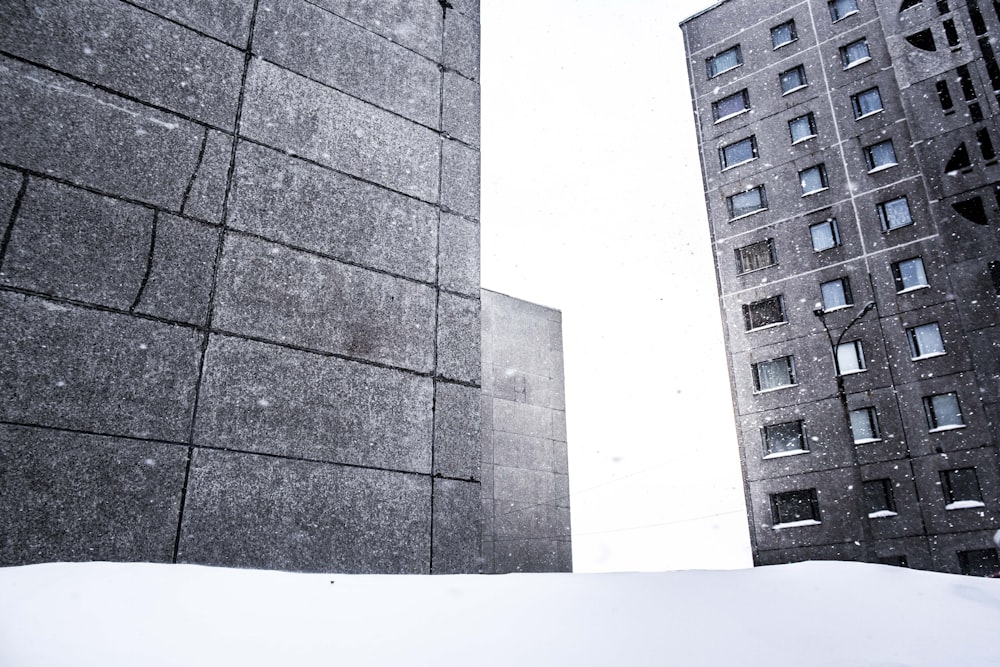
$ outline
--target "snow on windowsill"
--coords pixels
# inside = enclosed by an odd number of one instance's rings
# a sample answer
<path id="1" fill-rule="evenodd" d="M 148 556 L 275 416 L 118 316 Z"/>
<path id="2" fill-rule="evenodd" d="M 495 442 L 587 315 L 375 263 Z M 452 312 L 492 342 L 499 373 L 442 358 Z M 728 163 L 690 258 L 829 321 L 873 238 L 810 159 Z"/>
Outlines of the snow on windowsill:
<path id="1" fill-rule="evenodd" d="M 811 134 L 796 140 L 791 143 L 791 145 L 795 145 L 815 138 L 819 135 L 816 134 Z"/>
<path id="2" fill-rule="evenodd" d="M 826 191 L 830 188 L 828 187 L 824 187 L 808 192 L 802 194 L 802 197 L 806 197 Z"/>
<path id="3" fill-rule="evenodd" d="M 881 113 L 885 110 L 884 109 L 880 109 L 866 113 L 856 117 L 856 120 L 861 120 Z"/>
<path id="4" fill-rule="evenodd" d="M 870 443 L 882 442 L 882 438 L 871 438 L 857 439 L 853 441 L 855 445 L 872 444 Z"/>
<path id="5" fill-rule="evenodd" d="M 753 391 L 754 395 L 758 395 L 765 394 L 785 389 L 799 386 L 798 383 L 792 383 L 790 384 L 786 384 L 770 388 L 757 390 Z"/>
<path id="6" fill-rule="evenodd" d="M 748 112 L 751 110 L 749 109 L 744 109 L 742 110 L 719 118 L 719 119 L 715 120 L 713 124 L 718 124 L 725 121 Z"/>
<path id="7" fill-rule="evenodd" d="M 949 431 L 958 430 L 966 428 L 966 424 L 950 424 L 936 427 L 929 430 L 930 433 L 935 433 Z"/>
<path id="8" fill-rule="evenodd" d="M 792 450 L 773 453 L 768 455 L 764 456 L 762 460 L 766 460 L 782 458 L 804 454 L 808 454 L 810 450 L 802 449 L 797 450 Z"/>
<path id="9" fill-rule="evenodd" d="M 824 308 L 823 311 L 825 313 L 829 313 L 853 307 L 854 304 L 844 304 L 842 305 L 836 306 L 829 308 Z"/>
<path id="10" fill-rule="evenodd" d="M 749 159 L 730 165 L 722 169 L 721 172 L 725 172 L 735 168 L 749 163 L 755 161 L 760 158 L 754 157 Z"/>
<path id="11" fill-rule="evenodd" d="M 728 72 L 730 72 L 743 66 L 744 63 L 739 63 L 735 65 L 724 70 L 722 70 L 707 78 L 710 81 Z"/>
<path id="12" fill-rule="evenodd" d="M 746 333 L 752 332 L 761 331 L 774 328 L 783 326 L 788 325 L 788 321 L 782 321 L 749 329 Z"/>
<path id="13" fill-rule="evenodd" d="M 798 521 L 776 524 L 771 527 L 775 530 L 780 530 L 788 528 L 821 525 L 821 522 L 813 519 L 807 519 Z"/>
<path id="14" fill-rule="evenodd" d="M 870 512 L 868 515 L 869 518 L 886 518 L 898 516 L 896 512 L 889 510 L 881 510 L 874 512 Z"/>
<path id="15" fill-rule="evenodd" d="M 743 219 L 761 212 L 768 210 L 765 206 L 764 208 L 760 208 L 748 213 L 742 214 L 739 216 L 729 219 L 729 222 L 732 222 Z"/>
<path id="16" fill-rule="evenodd" d="M 973 500 L 960 500 L 962 501 L 957 501 L 947 504 L 945 508 L 947 510 L 955 510 L 977 508 L 985 507 L 984 502 Z"/>
<path id="17" fill-rule="evenodd" d="M 841 371 L 841 376 L 845 376 L 867 372 L 868 368 L 864 368 L 860 369 L 854 369 L 845 371 Z"/>
<path id="18" fill-rule="evenodd" d="M 873 59 L 869 56 L 867 56 L 852 62 L 845 67 L 844 68 L 845 71 L 871 61 Z"/>
<path id="19" fill-rule="evenodd" d="M 895 167 L 899 165 L 896 161 L 891 163 L 887 163 L 876 167 L 867 171 L 868 174 L 873 174 Z"/>
<path id="20" fill-rule="evenodd" d="M 911 357 L 911 361 L 918 361 L 943 356 L 947 354 L 946 352 L 933 352 L 935 353 L 930 353 L 913 357 Z"/>
<path id="21" fill-rule="evenodd" d="M 783 43 L 776 46 L 774 46 L 772 50 L 775 51 L 788 45 L 793 44 L 798 41 L 798 40 L 797 36 L 796 38 Z"/>
<path id="22" fill-rule="evenodd" d="M 833 23 L 836 23 L 844 20 L 854 15 L 859 13 L 858 10 L 852 10 L 839 18 L 833 21 Z"/>
<path id="23" fill-rule="evenodd" d="M 786 96 L 798 91 L 799 91 L 808 87 L 808 84 L 804 85 L 800 85 L 790 89 L 782 93 L 782 96 Z"/>
<path id="24" fill-rule="evenodd" d="M 905 288 L 902 290 L 898 290 L 896 294 L 906 294 L 912 292 L 918 291 L 924 289 L 929 288 L 929 284 L 922 284 L 924 285 L 919 285 L 911 287 Z"/>

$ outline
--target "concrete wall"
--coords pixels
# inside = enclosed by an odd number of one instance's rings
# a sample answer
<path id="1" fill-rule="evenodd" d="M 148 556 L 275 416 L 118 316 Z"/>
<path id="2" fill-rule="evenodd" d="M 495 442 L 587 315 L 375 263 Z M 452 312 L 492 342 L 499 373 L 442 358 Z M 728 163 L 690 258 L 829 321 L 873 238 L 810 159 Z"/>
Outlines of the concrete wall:
<path id="1" fill-rule="evenodd" d="M 482 294 L 483 457 L 482 466 L 484 527 L 482 552 L 485 572 L 572 572 L 568 473 L 561 312 L 483 289 Z"/>
<path id="2" fill-rule="evenodd" d="M 218 0 L 200 1 L 43 0 L 0 5 L 0 294 L 0 511 L 0 565 L 60 560 L 134 560 L 321 571 L 426 573 L 477 571 L 480 541 L 479 106 L 479 2 L 393 1 Z"/>

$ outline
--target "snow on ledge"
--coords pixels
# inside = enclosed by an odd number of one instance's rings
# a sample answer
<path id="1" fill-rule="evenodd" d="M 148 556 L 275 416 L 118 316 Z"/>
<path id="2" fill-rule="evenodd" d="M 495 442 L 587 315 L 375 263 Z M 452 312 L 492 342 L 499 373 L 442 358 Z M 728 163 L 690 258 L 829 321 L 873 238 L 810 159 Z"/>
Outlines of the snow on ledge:
<path id="1" fill-rule="evenodd" d="M 986 507 L 983 502 L 975 500 L 961 500 L 950 503 L 945 506 L 945 510 L 955 510 Z"/>
<path id="2" fill-rule="evenodd" d="M 763 457 L 763 460 L 767 460 L 799 455 L 808 454 L 810 450 L 804 449 L 799 449 L 795 450 L 783 451 L 769 454 Z"/>
<path id="3" fill-rule="evenodd" d="M 929 430 L 930 433 L 935 433 L 956 430 L 967 428 L 965 424 L 949 424 L 947 425 L 942 425 Z"/>
<path id="4" fill-rule="evenodd" d="M 879 511 L 867 513 L 869 518 L 886 518 L 898 516 L 897 512 L 890 510 L 879 510 Z"/>
<path id="5" fill-rule="evenodd" d="M 821 522 L 813 519 L 806 519 L 797 521 L 774 524 L 771 529 L 779 530 L 796 527 L 809 526 L 821 525 Z"/>

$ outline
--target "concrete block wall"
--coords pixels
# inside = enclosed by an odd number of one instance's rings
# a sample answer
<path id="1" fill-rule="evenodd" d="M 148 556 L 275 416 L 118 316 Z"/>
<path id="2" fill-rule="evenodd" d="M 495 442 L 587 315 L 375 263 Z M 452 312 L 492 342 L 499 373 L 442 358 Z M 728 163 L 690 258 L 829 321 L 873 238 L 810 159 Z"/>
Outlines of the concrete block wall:
<path id="1" fill-rule="evenodd" d="M 483 335 L 482 339 L 483 389 L 483 547 L 484 571 L 496 573 L 519 572 L 572 572 L 569 489 L 561 312 L 483 289 Z"/>
<path id="2" fill-rule="evenodd" d="M 478 2 L 302 0 L 83 0 L 0 4 L 0 287 L 0 515 L 0 565 L 62 560 L 133 560 L 318 571 L 428 573 L 477 571 L 480 566 L 479 30 Z"/>

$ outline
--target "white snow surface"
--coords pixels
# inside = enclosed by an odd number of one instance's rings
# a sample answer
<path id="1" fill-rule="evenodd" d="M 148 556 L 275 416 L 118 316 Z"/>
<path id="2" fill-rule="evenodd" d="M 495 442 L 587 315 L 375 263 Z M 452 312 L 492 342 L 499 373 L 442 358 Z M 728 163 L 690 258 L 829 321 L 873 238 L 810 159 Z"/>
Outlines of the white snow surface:
<path id="1" fill-rule="evenodd" d="M 1000 581 L 857 563 L 811 562 L 746 570 L 616 574 L 550 574 L 422 576 L 300 574 L 163 564 L 56 563 L 0 569 L 0 665 L 15 667 L 304 666 L 598 666 L 885 667 L 1000 666 Z"/>

